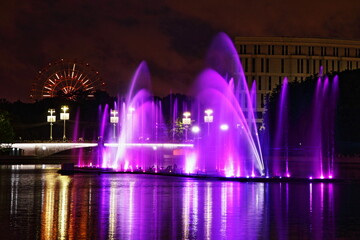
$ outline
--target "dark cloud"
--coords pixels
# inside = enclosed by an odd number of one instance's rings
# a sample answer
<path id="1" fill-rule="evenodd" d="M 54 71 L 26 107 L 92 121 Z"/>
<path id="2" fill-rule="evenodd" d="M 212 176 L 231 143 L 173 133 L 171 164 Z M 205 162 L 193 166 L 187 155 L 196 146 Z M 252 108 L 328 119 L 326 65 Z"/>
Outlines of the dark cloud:
<path id="1" fill-rule="evenodd" d="M 191 18 L 183 16 L 178 16 L 180 15 L 175 13 L 167 16 L 160 19 L 160 30 L 165 34 L 169 36 L 172 48 L 180 54 L 183 54 L 189 57 L 203 57 L 208 46 L 211 39 L 218 31 L 213 28 L 211 24 L 196 18 Z"/>
<path id="2" fill-rule="evenodd" d="M 0 2 L 0 98 L 6 98 L 12 101 L 19 99 L 27 102 L 32 82 L 38 71 L 50 62 L 63 58 L 70 59 L 77 59 L 88 62 L 99 71 L 107 83 L 109 94 L 125 93 L 131 77 L 139 63 L 144 59 L 148 62 L 155 93 L 165 95 L 172 89 L 173 92 L 186 92 L 203 66 L 203 60 L 214 35 L 219 31 L 227 32 L 230 36 L 286 36 L 309 37 L 326 37 L 352 39 L 360 39 L 359 20 L 360 2 L 348 0 L 339 2 L 334 0 L 309 1 L 264 0 L 248 1 L 183 0 L 163 1 L 129 0 L 95 1 L 66 0 L 58 1 L 23 1 L 15 0 Z"/>

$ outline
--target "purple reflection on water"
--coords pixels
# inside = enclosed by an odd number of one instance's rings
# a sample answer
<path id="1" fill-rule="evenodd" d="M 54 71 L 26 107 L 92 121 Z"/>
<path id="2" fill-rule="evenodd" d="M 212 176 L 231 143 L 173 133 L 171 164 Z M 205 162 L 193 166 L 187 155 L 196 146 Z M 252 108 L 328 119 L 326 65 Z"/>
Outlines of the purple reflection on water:
<path id="1" fill-rule="evenodd" d="M 3 234 L 9 239 L 18 239 L 25 235 L 30 239 L 38 238 L 43 239 L 61 238 L 68 239 L 235 239 L 287 239 L 291 238 L 308 239 L 334 239 L 338 237 L 346 239 L 360 234 L 357 225 L 360 221 L 358 204 L 360 197 L 354 193 L 354 189 L 358 189 L 358 184 L 316 183 L 248 183 L 212 181 L 175 177 L 117 174 L 60 176 L 54 171 L 35 169 L 31 170 L 11 169 L 1 170 L 0 181 L 1 187 L 0 210 L 0 223 L 3 227 Z"/>

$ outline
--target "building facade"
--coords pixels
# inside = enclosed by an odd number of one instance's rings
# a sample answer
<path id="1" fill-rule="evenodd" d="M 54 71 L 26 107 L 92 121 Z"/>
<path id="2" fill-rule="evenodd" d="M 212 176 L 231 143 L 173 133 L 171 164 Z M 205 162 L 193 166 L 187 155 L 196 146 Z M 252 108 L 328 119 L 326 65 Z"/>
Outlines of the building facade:
<path id="1" fill-rule="evenodd" d="M 239 55 L 249 86 L 254 81 L 256 82 L 257 92 L 257 121 L 259 124 L 262 120 L 262 115 L 265 110 L 265 98 L 271 91 L 287 77 L 289 81 L 301 81 L 309 76 L 321 73 L 328 73 L 356 69 L 360 67 L 360 41 L 328 39 L 304 38 L 272 37 L 235 37 L 235 46 Z"/>

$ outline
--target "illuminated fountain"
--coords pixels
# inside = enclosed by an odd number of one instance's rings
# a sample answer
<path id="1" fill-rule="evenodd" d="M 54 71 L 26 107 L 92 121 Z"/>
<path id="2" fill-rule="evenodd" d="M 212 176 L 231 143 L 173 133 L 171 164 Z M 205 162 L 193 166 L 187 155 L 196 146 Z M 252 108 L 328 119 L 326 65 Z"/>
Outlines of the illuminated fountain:
<path id="1" fill-rule="evenodd" d="M 338 76 L 330 79 L 326 76 L 321 76 L 314 82 L 309 82 L 301 86 L 297 86 L 298 92 L 291 91 L 291 87 L 292 83 L 288 83 L 286 77 L 279 92 L 278 97 L 275 101 L 277 108 L 275 121 L 270 126 L 272 134 L 271 152 L 269 158 L 268 172 L 271 176 L 286 177 L 307 177 L 310 179 L 332 179 L 336 173 L 334 166 L 335 145 L 334 138 L 336 103 L 338 91 Z M 287 106 L 298 106 L 292 109 Z"/>
<path id="2" fill-rule="evenodd" d="M 210 176 L 245 178 L 297 177 L 306 178 L 332 178 L 334 170 L 334 144 L 333 140 L 334 115 L 337 87 L 337 79 L 331 82 L 326 78 L 319 78 L 315 93 L 310 117 L 299 125 L 310 130 L 303 142 L 314 148 L 309 157 L 308 170 L 297 172 L 296 166 L 292 164 L 289 155 L 289 145 L 290 139 L 288 115 L 289 96 L 287 79 L 284 79 L 278 102 L 277 119 L 275 126 L 275 137 L 271 140 L 272 151 L 264 155 L 262 150 L 271 148 L 261 142 L 259 130 L 260 126 L 256 124 L 256 83 L 247 81 L 237 53 L 231 40 L 226 34 L 220 33 L 212 43 L 207 58 L 207 68 L 200 73 L 191 92 L 193 98 L 190 105 L 180 106 L 176 98 L 171 101 L 170 117 L 173 121 L 170 129 L 166 129 L 161 101 L 156 99 L 151 95 L 150 76 L 146 63 L 142 62 L 133 76 L 128 94 L 125 99 L 119 100 L 111 111 L 113 127 L 106 128 L 110 110 L 108 106 L 99 110 L 101 118 L 100 136 L 109 136 L 108 139 L 102 139 L 98 145 L 99 158 L 90 164 L 99 168 L 119 172 L 140 172 Z M 174 129 L 176 124 L 180 125 L 183 135 L 182 142 L 176 142 Z M 114 121 L 115 111 L 117 128 Z M 164 130 L 171 133 L 163 134 Z"/>
<path id="3" fill-rule="evenodd" d="M 102 150 L 102 158 L 101 168 L 111 168 L 118 171 L 141 171 L 161 165 L 162 158 L 158 157 L 157 146 L 159 131 L 159 126 L 163 126 L 163 120 L 161 110 L 161 105 L 159 101 L 154 100 L 150 93 L 150 77 L 146 63 L 142 62 L 139 66 L 133 77 L 128 95 L 124 101 L 120 101 L 116 104 L 117 108 L 116 110 L 119 115 L 120 125 L 117 142 L 105 144 L 106 148 Z M 102 125 L 106 125 L 104 121 Z"/>

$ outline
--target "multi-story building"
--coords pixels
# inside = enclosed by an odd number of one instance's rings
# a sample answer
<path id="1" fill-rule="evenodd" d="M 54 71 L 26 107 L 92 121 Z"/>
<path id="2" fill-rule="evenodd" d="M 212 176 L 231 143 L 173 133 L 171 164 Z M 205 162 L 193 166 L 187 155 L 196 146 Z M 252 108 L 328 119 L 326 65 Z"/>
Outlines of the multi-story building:
<path id="1" fill-rule="evenodd" d="M 287 77 L 289 81 L 302 81 L 307 77 L 312 75 L 319 74 L 321 69 L 322 73 L 336 72 L 340 71 L 356 69 L 360 67 L 360 41 L 342 40 L 331 39 L 309 38 L 268 37 L 235 37 L 235 46 L 240 57 L 249 86 L 252 81 L 256 81 L 257 91 L 257 121 L 259 124 L 262 120 L 262 114 L 265 109 L 265 97 L 270 92 Z"/>

